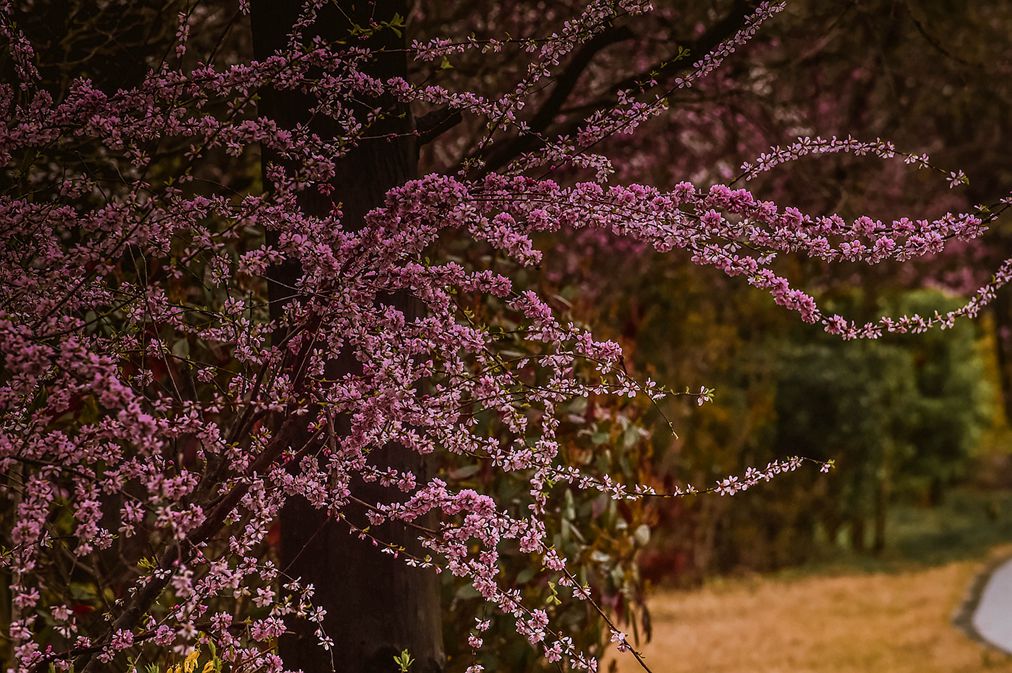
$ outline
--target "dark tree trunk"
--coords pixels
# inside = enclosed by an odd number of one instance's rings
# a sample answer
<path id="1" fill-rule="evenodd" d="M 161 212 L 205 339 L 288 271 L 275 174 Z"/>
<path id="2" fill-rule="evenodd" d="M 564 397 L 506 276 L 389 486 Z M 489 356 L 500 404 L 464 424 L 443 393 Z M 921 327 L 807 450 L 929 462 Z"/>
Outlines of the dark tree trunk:
<path id="1" fill-rule="evenodd" d="M 1008 291 L 999 291 L 996 296 L 993 307 L 997 362 L 1004 414 L 1007 422 L 1012 423 L 1012 351 L 1012 307 L 1012 299 Z"/>
<path id="2" fill-rule="evenodd" d="M 880 554 L 884 551 L 886 546 L 887 526 L 887 517 L 890 488 L 890 479 L 888 475 L 878 477 L 876 488 L 874 508 L 874 520 L 872 550 L 875 554 Z"/>
<path id="3" fill-rule="evenodd" d="M 434 673 L 442 670 L 444 662 L 438 583 L 432 571 L 413 569 L 349 533 L 346 525 L 329 519 L 300 498 L 287 504 L 281 514 L 281 564 L 286 573 L 316 587 L 314 603 L 328 610 L 323 628 L 334 641 L 333 657 L 318 646 L 314 630 L 305 624 L 294 626 L 294 632 L 281 639 L 280 650 L 286 667 L 312 673 L 335 670 L 346 673 L 387 673 L 396 670 L 393 657 L 406 649 L 413 658 L 412 673 Z M 346 229 L 361 227 L 365 213 L 381 204 L 387 191 L 415 176 L 417 151 L 411 135 L 401 135 L 395 139 L 367 140 L 338 162 L 332 196 L 308 196 L 299 203 L 308 214 L 325 214 L 333 203 L 340 203 Z M 323 9 L 315 31 L 326 39 L 348 39 L 351 24 L 367 27 L 407 13 L 405 1 L 354 2 L 342 0 Z M 298 0 L 252 0 L 253 45 L 256 58 L 264 58 L 283 46 L 300 4 Z M 382 27 L 365 39 L 353 39 L 356 45 L 389 50 L 377 56 L 369 66 L 373 76 L 406 76 L 407 68 L 404 47 L 404 36 Z M 286 128 L 309 120 L 307 98 L 269 90 L 261 91 L 261 110 Z M 301 270 L 290 264 L 270 270 L 269 291 L 272 315 L 279 315 Z M 371 457 L 372 464 L 413 470 L 424 479 L 427 466 L 416 454 L 392 445 Z M 370 127 L 369 135 L 400 134 L 411 131 L 410 111 L 387 100 L 390 113 Z M 417 550 L 415 535 L 401 526 L 386 526 L 370 530 L 379 539 Z M 367 502 L 397 497 L 382 487 L 356 482 L 352 494 Z M 342 356 L 332 363 L 335 373 L 352 370 L 357 366 L 352 357 Z M 409 298 L 395 297 L 388 301 L 409 314 L 415 309 Z M 365 527 L 363 511 L 345 510 L 346 517 Z M 334 135 L 325 122 L 313 121 L 316 133 Z"/>
<path id="4" fill-rule="evenodd" d="M 865 519 L 860 515 L 856 515 L 851 519 L 849 532 L 850 536 L 851 548 L 858 553 L 862 553 L 866 551 L 866 532 Z"/>

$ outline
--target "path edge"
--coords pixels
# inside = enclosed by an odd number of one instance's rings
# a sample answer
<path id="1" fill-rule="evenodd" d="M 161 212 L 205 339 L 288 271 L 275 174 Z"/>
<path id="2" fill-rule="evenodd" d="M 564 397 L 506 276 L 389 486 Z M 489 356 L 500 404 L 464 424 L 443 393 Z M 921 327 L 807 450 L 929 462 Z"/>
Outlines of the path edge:
<path id="1" fill-rule="evenodd" d="M 982 570 L 977 572 L 966 592 L 963 599 L 953 615 L 951 622 L 973 640 L 986 646 L 992 650 L 1008 656 L 1012 656 L 1012 650 L 1007 650 L 984 637 L 973 624 L 973 616 L 980 602 L 984 590 L 994 573 L 1007 562 L 1012 561 L 1012 553 L 1005 552 L 989 560 Z"/>

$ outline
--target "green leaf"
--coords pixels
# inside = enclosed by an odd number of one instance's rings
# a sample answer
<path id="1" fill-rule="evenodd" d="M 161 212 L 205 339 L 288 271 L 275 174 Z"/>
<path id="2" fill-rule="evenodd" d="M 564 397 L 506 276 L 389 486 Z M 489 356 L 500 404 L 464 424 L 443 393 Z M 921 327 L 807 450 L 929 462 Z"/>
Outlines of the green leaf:
<path id="1" fill-rule="evenodd" d="M 190 353 L 189 343 L 187 338 L 181 338 L 174 343 L 172 347 L 172 352 L 175 356 L 183 358 L 188 358 Z"/>
<path id="2" fill-rule="evenodd" d="M 533 566 L 529 566 L 521 570 L 516 577 L 515 584 L 520 585 L 525 584 L 531 580 L 535 575 L 537 571 Z"/>
<path id="3" fill-rule="evenodd" d="M 477 598 L 481 596 L 470 584 L 463 584 L 455 591 L 454 598 L 458 600 L 465 600 Z"/>
<path id="4" fill-rule="evenodd" d="M 454 479 L 465 479 L 475 475 L 480 471 L 482 466 L 479 464 L 472 464 L 455 469 L 449 472 L 449 476 Z"/>
<path id="5" fill-rule="evenodd" d="M 409 673 L 411 665 L 415 662 L 407 649 L 404 649 L 400 654 L 393 657 L 394 662 L 399 668 L 399 673 Z"/>

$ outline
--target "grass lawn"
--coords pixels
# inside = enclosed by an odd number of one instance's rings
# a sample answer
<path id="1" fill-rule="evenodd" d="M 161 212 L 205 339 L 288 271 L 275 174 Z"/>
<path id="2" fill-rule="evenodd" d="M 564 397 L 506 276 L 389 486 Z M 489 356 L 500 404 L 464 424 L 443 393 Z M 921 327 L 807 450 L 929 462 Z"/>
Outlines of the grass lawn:
<path id="1" fill-rule="evenodd" d="M 654 673 L 965 673 L 983 671 L 1012 673 L 1012 657 L 979 643 L 953 625 L 953 617 L 965 599 L 976 575 L 995 559 L 1012 556 L 1011 511 L 1007 494 L 960 494 L 943 508 L 934 510 L 898 509 L 892 518 L 893 542 L 881 559 L 840 555 L 824 563 L 775 575 L 716 579 L 696 591 L 659 591 L 651 601 L 654 624 L 654 640 L 641 649 Z M 617 670 L 626 673 L 641 670 L 630 655 L 619 655 Z"/>

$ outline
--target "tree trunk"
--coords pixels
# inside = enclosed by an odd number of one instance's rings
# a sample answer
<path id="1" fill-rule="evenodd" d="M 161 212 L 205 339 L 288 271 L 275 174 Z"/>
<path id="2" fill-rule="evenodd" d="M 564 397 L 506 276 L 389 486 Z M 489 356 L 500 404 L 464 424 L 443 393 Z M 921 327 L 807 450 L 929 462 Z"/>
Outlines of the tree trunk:
<path id="1" fill-rule="evenodd" d="M 998 292 L 994 302 L 992 312 L 994 319 L 996 350 L 1000 388 L 1006 422 L 1012 424 L 1012 351 L 1012 307 L 1012 299 L 1007 292 Z"/>
<path id="2" fill-rule="evenodd" d="M 872 551 L 878 556 L 886 549 L 887 519 L 890 489 L 890 479 L 889 474 L 879 476 L 876 486 Z"/>
<path id="3" fill-rule="evenodd" d="M 393 657 L 406 649 L 414 660 L 411 673 L 435 673 L 442 670 L 445 658 L 442 646 L 439 588 L 434 572 L 412 568 L 349 533 L 346 525 L 330 519 L 300 498 L 287 503 L 281 514 L 281 567 L 288 574 L 316 587 L 314 603 L 328 610 L 323 629 L 335 641 L 331 654 L 319 647 L 313 628 L 305 623 L 293 625 L 294 631 L 281 639 L 280 651 L 286 667 L 312 673 L 336 670 L 344 673 L 388 673 L 396 670 Z M 415 176 L 417 151 L 412 136 L 400 136 L 393 140 L 367 140 L 338 162 L 332 196 L 307 195 L 299 204 L 309 214 L 326 214 L 335 202 L 341 204 L 345 229 L 361 228 L 365 213 L 381 204 L 387 191 Z M 323 6 L 315 33 L 332 40 L 347 39 L 352 25 L 367 27 L 391 19 L 395 13 L 407 16 L 405 1 L 357 2 L 342 0 Z M 251 13 L 255 56 L 262 59 L 283 46 L 300 4 L 299 0 L 253 0 Z M 369 63 L 370 73 L 383 78 L 408 75 L 403 36 L 388 28 L 378 28 L 366 39 L 353 39 L 354 45 L 386 50 Z M 307 97 L 269 90 L 261 91 L 261 111 L 287 128 L 309 120 Z M 295 265 L 272 268 L 268 281 L 272 316 L 279 316 L 301 271 Z M 389 446 L 371 456 L 371 464 L 412 470 L 424 480 L 427 467 L 421 457 L 400 447 Z M 368 135 L 402 134 L 411 130 L 410 110 L 386 100 L 391 113 L 371 126 Z M 388 525 L 369 531 L 378 538 L 416 551 L 415 535 L 401 526 Z M 379 485 L 353 483 L 353 495 L 365 501 L 389 500 L 397 495 Z M 358 365 L 351 356 L 340 356 L 332 364 L 335 373 L 351 371 Z M 388 301 L 410 315 L 415 310 L 409 298 L 395 297 Z M 350 509 L 343 512 L 352 521 L 364 527 L 366 522 L 363 511 Z M 334 135 L 325 122 L 313 121 L 315 133 Z"/>
<path id="4" fill-rule="evenodd" d="M 851 520 L 849 529 L 850 537 L 850 542 L 852 550 L 858 553 L 864 553 L 866 550 L 866 530 L 864 517 L 860 515 L 855 515 Z"/>

